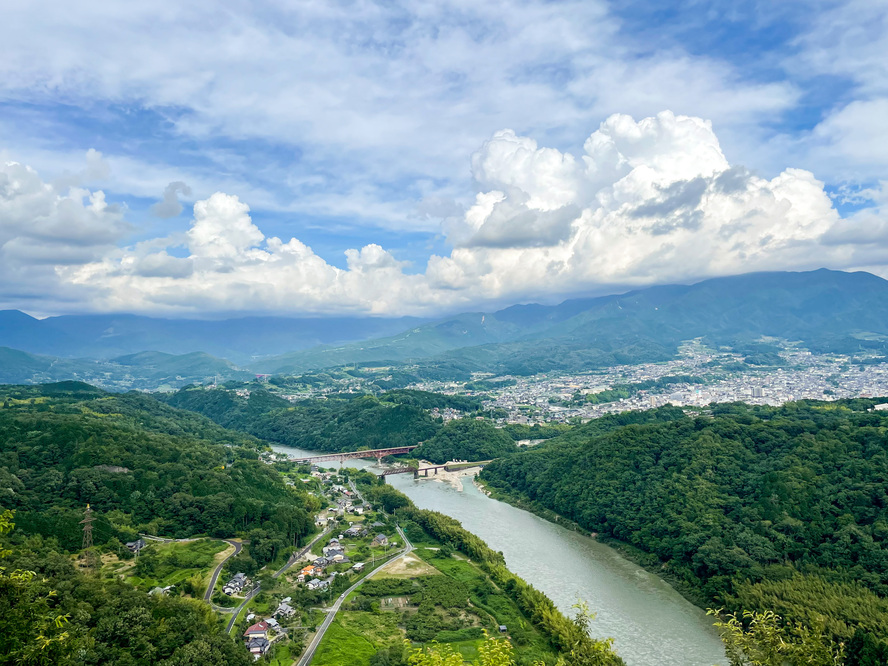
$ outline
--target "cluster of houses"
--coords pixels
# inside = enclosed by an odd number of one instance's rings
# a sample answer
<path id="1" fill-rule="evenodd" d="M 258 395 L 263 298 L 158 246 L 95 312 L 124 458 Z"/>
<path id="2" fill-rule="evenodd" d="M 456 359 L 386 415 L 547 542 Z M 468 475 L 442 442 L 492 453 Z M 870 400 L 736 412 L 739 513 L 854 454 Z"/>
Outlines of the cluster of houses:
<path id="1" fill-rule="evenodd" d="M 317 526 L 323 527 L 335 522 L 338 517 L 347 514 L 361 515 L 372 510 L 372 506 L 368 504 L 354 506 L 352 500 L 344 498 L 340 498 L 334 506 L 330 506 L 326 511 L 318 515 L 315 522 Z"/>
<path id="2" fill-rule="evenodd" d="M 335 564 L 350 563 L 350 559 L 345 554 L 344 548 L 339 540 L 345 536 L 340 534 L 339 538 L 334 538 L 322 549 L 323 555 L 317 558 L 311 563 L 302 568 L 297 576 L 297 582 L 306 584 L 306 589 L 322 591 L 327 590 L 331 585 L 337 573 L 333 572 L 329 577 L 323 578 L 326 567 Z M 354 527 L 346 530 L 345 535 L 352 536 L 366 536 L 367 531 Z M 350 570 L 360 574 L 364 569 L 365 563 L 354 563 Z M 377 535 L 383 539 L 387 539 L 384 535 Z"/>
<path id="3" fill-rule="evenodd" d="M 269 636 L 269 631 L 273 631 L 281 636 L 287 632 L 280 624 L 280 620 L 292 618 L 298 611 L 290 605 L 291 597 L 286 597 L 281 601 L 276 609 L 269 617 L 251 625 L 245 631 L 243 635 L 246 647 L 256 660 L 267 653 L 273 641 Z M 247 621 L 252 621 L 256 616 L 250 613 L 247 617 Z"/>
<path id="4" fill-rule="evenodd" d="M 286 462 L 289 458 L 288 454 L 271 451 L 264 451 L 259 453 L 259 459 L 266 464 L 271 465 L 277 462 Z"/>
<path id="5" fill-rule="evenodd" d="M 234 575 L 222 588 L 223 593 L 230 596 L 235 594 L 239 594 L 248 583 L 249 581 L 245 573 L 239 572 Z"/>
<path id="6" fill-rule="evenodd" d="M 263 620 L 248 627 L 243 635 L 247 649 L 257 659 L 268 652 L 271 643 L 270 642 L 268 633 L 270 628 L 268 623 Z"/>
<path id="7" fill-rule="evenodd" d="M 321 579 L 325 572 L 325 568 L 333 564 L 351 562 L 345 554 L 344 549 L 338 539 L 334 538 L 322 549 L 323 555 L 315 559 L 312 564 L 306 566 L 298 573 L 297 582 L 304 583 L 307 578 L 306 588 L 310 590 L 327 590 L 332 583 L 335 573 L 326 579 Z"/>
<path id="8" fill-rule="evenodd" d="M 367 529 L 356 525 L 346 529 L 343 535 L 354 538 L 365 537 L 371 532 Z M 371 542 L 369 546 L 385 546 L 389 545 L 388 537 L 382 533 L 378 533 Z M 370 527 L 384 527 L 383 523 L 375 522 Z M 334 540 L 330 542 L 332 546 L 334 541 L 338 544 L 338 540 Z"/>

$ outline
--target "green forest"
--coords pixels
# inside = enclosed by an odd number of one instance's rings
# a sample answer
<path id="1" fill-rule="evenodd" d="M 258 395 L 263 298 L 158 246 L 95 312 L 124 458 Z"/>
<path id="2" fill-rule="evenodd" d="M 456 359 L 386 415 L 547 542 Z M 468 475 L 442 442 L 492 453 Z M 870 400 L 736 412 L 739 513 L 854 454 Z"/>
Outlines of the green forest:
<path id="1" fill-rule="evenodd" d="M 450 396 L 414 390 L 396 390 L 379 395 L 336 395 L 322 399 L 304 400 L 293 404 L 262 389 L 251 389 L 249 397 L 243 397 L 230 390 L 188 387 L 163 399 L 172 406 L 197 412 L 228 428 L 232 428 L 275 443 L 311 450 L 330 451 L 388 448 L 410 445 L 432 438 L 444 426 L 429 414 L 429 410 L 449 408 L 472 414 L 482 406 L 479 400 L 462 396 Z"/>
<path id="2" fill-rule="evenodd" d="M 458 419 L 449 422 L 431 438 L 409 454 L 413 458 L 425 459 L 438 464 L 453 460 L 482 461 L 512 454 L 519 450 L 513 439 L 501 429 L 497 429 L 488 420 Z"/>
<path id="3" fill-rule="evenodd" d="M 75 550 L 81 546 L 81 520 L 87 503 L 95 510 L 95 543 L 133 540 L 139 532 L 180 538 L 203 534 L 215 537 L 247 536 L 252 540 L 251 553 L 260 565 L 273 559 L 281 549 L 295 545 L 314 530 L 312 514 L 318 501 L 302 490 L 285 487 L 278 473 L 258 461 L 259 440 L 224 429 L 197 414 L 172 408 L 140 393 L 112 394 L 75 382 L 29 387 L 0 387 L 0 507 L 14 510 L 19 532 L 55 537 L 62 549 Z"/>
<path id="4" fill-rule="evenodd" d="M 641 561 L 677 583 L 701 605 L 724 607 L 731 611 L 773 611 L 788 621 L 823 627 L 835 640 L 867 639 L 877 643 L 888 637 L 888 414 L 871 410 L 876 401 L 859 399 L 832 403 L 800 402 L 772 408 L 725 403 L 692 417 L 673 407 L 596 419 L 540 446 L 490 463 L 480 477 L 488 487 L 530 508 L 553 511 L 604 537 L 620 542 Z"/>
<path id="5" fill-rule="evenodd" d="M 140 532 L 171 537 L 202 535 L 249 538 L 249 557 L 257 566 L 272 561 L 281 551 L 302 542 L 314 530 L 313 515 L 320 502 L 300 489 L 288 488 L 275 470 L 257 460 L 262 444 L 255 438 L 224 429 L 200 415 L 170 407 L 140 393 L 111 394 L 79 382 L 0 388 L 0 608 L 0 664 L 90 664 L 188 666 L 252 663 L 245 649 L 223 632 L 209 605 L 179 596 L 150 595 L 115 576 L 95 576 L 82 572 L 74 554 L 82 548 L 82 521 L 87 503 L 93 511 L 93 540 L 99 554 L 116 553 L 131 557 L 121 542 L 134 540 Z M 161 558 L 151 550 L 134 567 L 139 576 L 162 576 L 164 567 L 178 569 L 192 565 L 174 548 Z M 216 541 L 204 543 L 201 568 L 206 567 L 220 547 Z"/>
<path id="6" fill-rule="evenodd" d="M 214 614 L 208 605 L 189 599 L 148 595 L 121 581 L 103 580 L 82 574 L 55 539 L 22 535 L 14 526 L 12 512 L 0 510 L 0 535 L 13 548 L 0 548 L 0 664 L 9 666 L 27 664 L 54 666 L 110 665 L 121 666 L 245 666 L 253 662 L 245 650 L 221 630 Z"/>

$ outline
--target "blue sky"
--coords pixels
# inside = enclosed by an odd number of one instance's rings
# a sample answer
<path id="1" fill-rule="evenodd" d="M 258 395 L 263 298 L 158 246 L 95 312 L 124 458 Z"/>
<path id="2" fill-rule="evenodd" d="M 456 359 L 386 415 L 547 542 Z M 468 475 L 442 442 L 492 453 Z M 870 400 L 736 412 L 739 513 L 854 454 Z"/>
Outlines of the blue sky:
<path id="1" fill-rule="evenodd" d="M 172 315 L 227 311 L 424 314 L 706 277 L 731 271 L 828 267 L 883 272 L 884 183 L 888 176 L 888 2 L 490 2 L 234 2 L 152 3 L 86 2 L 76 4 L 49 1 L 18 4 L 0 29 L 7 56 L 0 65 L 0 161 L 29 169 L 29 186 L 0 188 L 0 305 L 36 312 L 131 310 Z M 708 182 L 701 196 L 676 208 L 665 198 L 698 178 Z M 156 207 L 170 183 L 178 183 L 179 215 Z M 743 188 L 726 195 L 716 178 L 724 172 L 744 175 Z M 670 218 L 637 223 L 639 210 L 666 210 Z M 277 253 L 271 237 L 311 249 Z M 192 208 L 218 194 L 202 224 Z M 7 163 L 6 184 L 25 182 Z"/>

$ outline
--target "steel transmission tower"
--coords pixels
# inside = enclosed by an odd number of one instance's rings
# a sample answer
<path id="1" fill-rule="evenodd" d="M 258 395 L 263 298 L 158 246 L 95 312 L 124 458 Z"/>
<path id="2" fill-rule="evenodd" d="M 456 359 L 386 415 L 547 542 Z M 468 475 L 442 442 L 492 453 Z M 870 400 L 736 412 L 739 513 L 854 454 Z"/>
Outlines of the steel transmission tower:
<path id="1" fill-rule="evenodd" d="M 83 525 L 83 534 L 82 549 L 83 567 L 86 573 L 90 574 L 94 572 L 96 558 L 93 545 L 92 523 L 95 519 L 89 504 L 87 504 L 84 519 L 79 523 Z"/>

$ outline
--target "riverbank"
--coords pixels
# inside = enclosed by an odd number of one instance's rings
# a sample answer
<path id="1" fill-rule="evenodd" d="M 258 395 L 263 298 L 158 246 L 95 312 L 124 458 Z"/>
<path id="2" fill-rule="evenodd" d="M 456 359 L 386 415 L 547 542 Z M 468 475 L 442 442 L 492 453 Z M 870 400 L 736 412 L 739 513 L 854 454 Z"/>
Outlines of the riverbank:
<path id="1" fill-rule="evenodd" d="M 519 509 L 527 511 L 563 528 L 574 531 L 597 540 L 613 549 L 626 559 L 666 582 L 689 602 L 704 611 L 713 605 L 682 580 L 672 574 L 664 562 L 655 556 L 625 542 L 587 530 L 577 523 L 547 508 L 516 493 L 510 493 L 494 486 L 487 485 L 477 475 L 473 481 L 478 489 L 492 499 L 506 503 Z"/>
<path id="2" fill-rule="evenodd" d="M 357 486 L 369 501 L 381 506 L 395 494 L 402 500 L 394 513 L 407 539 L 413 543 L 416 561 L 382 572 L 375 583 L 363 586 L 361 594 L 345 600 L 342 614 L 331 625 L 329 634 L 319 646 L 315 661 L 320 666 L 341 664 L 343 655 L 347 654 L 353 666 L 365 666 L 378 651 L 403 651 L 405 637 L 415 645 L 441 643 L 450 645 L 466 660 L 476 660 L 486 635 L 506 637 L 521 658 L 521 663 L 552 663 L 565 654 L 563 646 L 570 645 L 577 655 L 598 655 L 601 664 L 623 666 L 625 662 L 612 651 L 609 641 L 594 639 L 559 611 L 553 601 L 507 568 L 502 554 L 493 550 L 477 536 L 467 531 L 454 519 L 441 513 L 419 508 L 404 494 L 388 485 L 380 485 L 371 475 L 361 475 L 356 480 Z M 438 481 L 462 492 L 461 477 L 471 475 L 467 469 L 436 476 Z"/>
<path id="3" fill-rule="evenodd" d="M 488 497 L 470 481 L 466 482 L 464 470 L 460 476 L 461 492 L 454 483 L 428 483 L 435 475 L 414 479 L 412 473 L 387 476 L 385 482 L 407 495 L 419 508 L 435 511 L 458 520 L 464 528 L 504 555 L 508 569 L 547 596 L 564 616 L 574 616 L 577 600 L 585 601 L 596 616 L 589 626 L 590 635 L 599 638 L 613 637 L 615 650 L 631 666 L 727 666 L 724 649 L 710 618 L 662 579 L 635 564 L 613 548 L 587 535 L 587 531 L 569 527 L 567 522 L 544 519 L 537 514 Z M 375 461 L 352 459 L 342 466 L 379 473 Z M 302 457 L 311 456 L 314 452 L 276 446 L 275 450 Z"/>
<path id="4" fill-rule="evenodd" d="M 438 481 L 452 485 L 457 491 L 463 491 L 463 478 L 469 476 L 477 477 L 482 468 L 479 466 L 475 466 L 462 469 L 450 471 L 443 468 L 439 469 L 435 472 L 430 472 L 428 477 L 424 476 L 416 477 L 420 480 L 428 479 Z M 424 460 L 420 460 L 420 468 L 434 466 L 434 463 Z"/>

